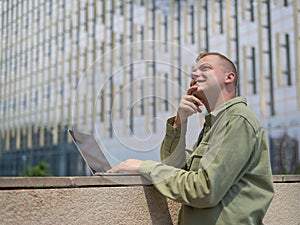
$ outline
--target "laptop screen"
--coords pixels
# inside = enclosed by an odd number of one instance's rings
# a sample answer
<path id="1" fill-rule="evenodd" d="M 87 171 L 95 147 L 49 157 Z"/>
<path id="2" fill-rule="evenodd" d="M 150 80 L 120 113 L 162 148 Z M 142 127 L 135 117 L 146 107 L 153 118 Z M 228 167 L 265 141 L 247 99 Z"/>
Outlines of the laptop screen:
<path id="1" fill-rule="evenodd" d="M 98 144 L 94 138 L 93 135 L 81 133 L 76 131 L 70 130 L 68 131 L 71 135 L 74 143 L 84 159 L 92 171 L 93 175 L 97 172 L 105 172 L 111 168 L 110 164 L 109 163 L 104 154 L 100 148 Z"/>

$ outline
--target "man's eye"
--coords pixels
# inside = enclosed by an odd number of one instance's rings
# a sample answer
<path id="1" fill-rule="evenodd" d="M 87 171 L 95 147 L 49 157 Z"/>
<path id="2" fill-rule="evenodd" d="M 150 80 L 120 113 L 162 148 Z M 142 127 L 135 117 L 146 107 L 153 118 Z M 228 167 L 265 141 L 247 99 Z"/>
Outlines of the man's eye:
<path id="1" fill-rule="evenodd" d="M 202 71 L 206 71 L 211 69 L 211 67 L 209 66 L 203 66 L 201 69 Z"/>

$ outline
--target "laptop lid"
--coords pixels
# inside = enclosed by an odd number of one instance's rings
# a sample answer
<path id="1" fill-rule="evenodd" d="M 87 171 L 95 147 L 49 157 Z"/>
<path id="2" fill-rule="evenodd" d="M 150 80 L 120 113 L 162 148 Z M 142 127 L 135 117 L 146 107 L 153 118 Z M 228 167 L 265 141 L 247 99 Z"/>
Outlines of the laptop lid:
<path id="1" fill-rule="evenodd" d="M 87 134 L 72 130 L 68 130 L 68 131 L 72 137 L 72 139 L 75 145 L 85 161 L 89 167 L 93 175 L 100 172 L 105 172 L 111 168 L 111 166 L 95 139 L 92 134 Z"/>

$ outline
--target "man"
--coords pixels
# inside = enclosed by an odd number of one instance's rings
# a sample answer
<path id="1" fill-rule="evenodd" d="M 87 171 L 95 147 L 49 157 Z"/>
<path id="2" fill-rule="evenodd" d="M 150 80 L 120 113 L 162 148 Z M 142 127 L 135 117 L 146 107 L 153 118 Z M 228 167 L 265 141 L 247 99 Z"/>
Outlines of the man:
<path id="1" fill-rule="evenodd" d="M 176 117 L 171 118 L 167 121 L 166 134 L 161 147 L 161 155 L 162 163 L 130 159 L 113 168 L 108 172 L 137 172 L 149 179 L 163 195 L 182 204 L 179 220 L 179 224 L 201 224 L 205 225 L 216 224 L 233 225 L 262 224 L 263 218 L 272 199 L 274 194 L 267 142 L 264 131 L 257 118 L 247 106 L 246 99 L 242 97 L 236 97 L 237 74 L 235 66 L 228 58 L 221 54 L 213 52 L 199 55 L 191 75 L 191 83 L 186 95 L 182 96 Z M 187 149 L 185 145 L 185 137 L 187 120 L 192 114 L 201 112 L 200 105 L 204 105 L 208 113 L 205 117 L 205 123 L 198 139 L 191 149 Z"/>

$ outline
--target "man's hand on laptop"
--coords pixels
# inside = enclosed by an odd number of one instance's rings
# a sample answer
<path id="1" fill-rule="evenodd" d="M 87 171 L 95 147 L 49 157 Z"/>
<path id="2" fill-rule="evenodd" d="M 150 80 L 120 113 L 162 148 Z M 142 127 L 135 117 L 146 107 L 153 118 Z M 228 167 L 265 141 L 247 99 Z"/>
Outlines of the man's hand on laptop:
<path id="1" fill-rule="evenodd" d="M 134 173 L 138 173 L 138 169 L 140 165 L 141 165 L 143 161 L 142 160 L 134 159 L 129 159 L 127 160 L 120 163 L 120 164 L 113 168 L 107 171 L 109 173 L 117 173 L 121 172 Z"/>

